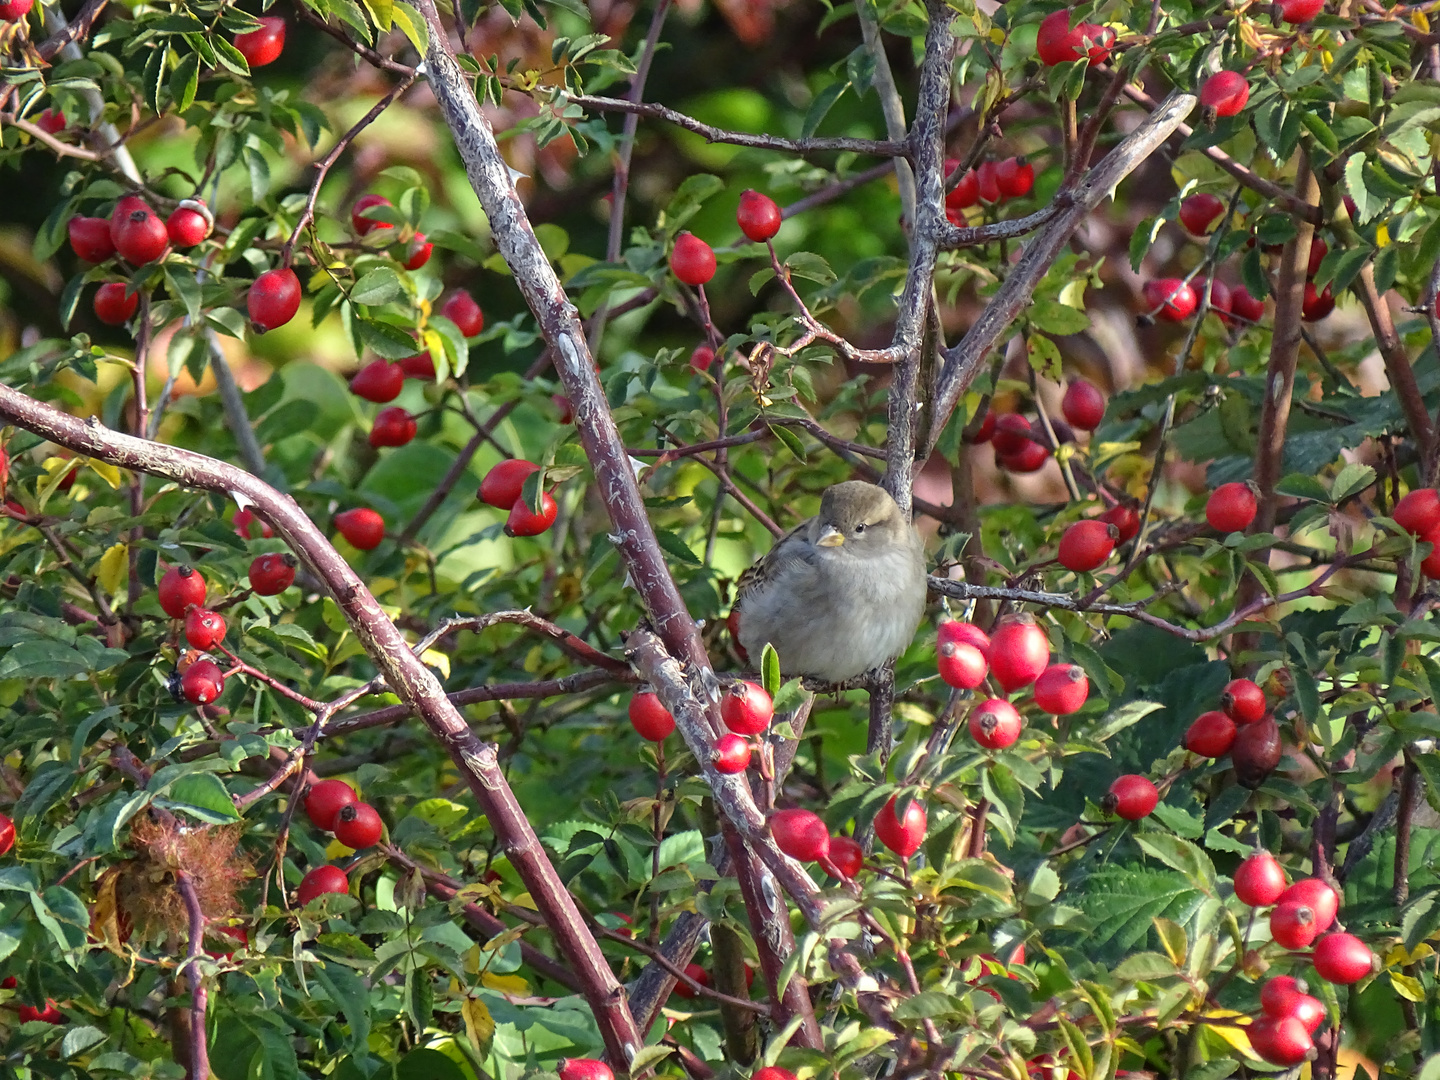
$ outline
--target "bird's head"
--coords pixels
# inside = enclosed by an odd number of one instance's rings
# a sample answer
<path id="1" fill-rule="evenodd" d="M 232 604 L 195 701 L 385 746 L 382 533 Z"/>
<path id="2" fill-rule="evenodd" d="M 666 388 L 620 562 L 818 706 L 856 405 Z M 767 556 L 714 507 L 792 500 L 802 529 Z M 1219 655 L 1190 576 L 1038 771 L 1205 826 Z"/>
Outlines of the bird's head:
<path id="1" fill-rule="evenodd" d="M 853 557 L 884 550 L 890 546 L 904 541 L 907 524 L 892 497 L 880 487 L 863 481 L 849 481 L 830 487 L 823 495 L 820 511 L 815 520 L 812 542 L 819 547 L 845 553 Z"/>

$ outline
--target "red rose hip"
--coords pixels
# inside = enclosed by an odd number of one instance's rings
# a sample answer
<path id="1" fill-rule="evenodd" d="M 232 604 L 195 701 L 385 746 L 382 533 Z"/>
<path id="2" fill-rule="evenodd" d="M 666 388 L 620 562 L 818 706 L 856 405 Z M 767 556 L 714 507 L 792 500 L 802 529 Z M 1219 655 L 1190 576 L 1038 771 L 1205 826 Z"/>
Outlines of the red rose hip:
<path id="1" fill-rule="evenodd" d="M 1067 528 L 1059 544 L 1058 560 L 1062 566 L 1074 572 L 1090 572 L 1102 565 L 1112 555 L 1119 532 L 1114 526 L 1096 519 L 1088 519 L 1076 522 Z"/>
<path id="2" fill-rule="evenodd" d="M 258 19 L 262 25 L 257 29 L 236 35 L 234 42 L 235 47 L 245 58 L 248 65 L 251 69 L 273 63 L 282 53 L 285 41 L 286 24 L 282 18 L 274 16 L 262 16 Z"/>
<path id="3" fill-rule="evenodd" d="M 290 322 L 299 310 L 301 299 L 301 286 L 295 272 L 287 267 L 270 270 L 259 275 L 251 285 L 247 295 L 247 308 L 253 328 L 259 333 L 264 333 Z"/>
<path id="4" fill-rule="evenodd" d="M 343 537 L 355 548 L 365 551 L 373 550 L 383 541 L 385 534 L 385 526 L 382 516 L 370 508 L 355 508 L 335 514 L 334 524 Z"/>
<path id="5" fill-rule="evenodd" d="M 722 720 L 731 731 L 741 735 L 757 735 L 768 729 L 774 712 L 772 699 L 764 688 L 752 682 L 736 682 L 723 696 L 720 706 Z"/>
<path id="6" fill-rule="evenodd" d="M 1102 802 L 1109 810 L 1125 820 L 1139 820 L 1149 815 L 1158 803 L 1158 791 L 1148 778 L 1137 774 L 1127 774 L 1119 777 L 1113 782 L 1106 797 Z"/>
<path id="7" fill-rule="evenodd" d="M 314 783 L 305 794 L 303 808 L 308 818 L 315 827 L 324 831 L 332 831 L 338 814 L 341 809 L 358 801 L 356 793 L 348 783 L 337 779 L 326 779 Z"/>
<path id="8" fill-rule="evenodd" d="M 670 258 L 670 268 L 677 278 L 687 285 L 702 286 L 713 278 L 716 268 L 715 254 L 709 245 L 689 232 L 682 232 L 676 238 Z"/>
<path id="9" fill-rule="evenodd" d="M 137 266 L 152 262 L 162 256 L 170 243 L 164 223 L 143 200 L 133 196 L 120 199 L 111 218 L 111 237 L 116 251 L 127 261 Z"/>
<path id="10" fill-rule="evenodd" d="M 342 806 L 335 816 L 333 826 L 334 835 L 343 845 L 358 850 L 371 846 L 378 842 L 383 834 L 383 823 L 377 811 L 367 803 L 357 801 Z"/>
<path id="11" fill-rule="evenodd" d="M 1208 525 L 1222 533 L 1241 532 L 1248 528 L 1258 512 L 1258 502 L 1255 492 L 1247 482 L 1230 482 L 1222 485 L 1213 492 L 1207 501 L 1205 512 Z"/>
<path id="12" fill-rule="evenodd" d="M 512 537 L 541 535 L 552 526 L 558 515 L 558 505 L 550 492 L 542 492 L 539 512 L 532 510 L 523 498 L 517 499 L 511 508 L 504 527 L 505 534 Z"/>
<path id="13" fill-rule="evenodd" d="M 1171 322 L 1182 322 L 1194 312 L 1198 303 L 1196 295 L 1190 284 L 1179 278 L 1165 278 L 1148 282 L 1141 288 L 1145 303 L 1158 319 Z"/>
<path id="14" fill-rule="evenodd" d="M 202 659 L 190 664 L 181 679 L 181 690 L 186 700 L 195 705 L 210 704 L 220 697 L 224 688 L 224 676 L 216 664 L 209 660 Z"/>
<path id="15" fill-rule="evenodd" d="M 1191 752 L 1210 758 L 1219 758 L 1229 752 L 1235 740 L 1237 731 L 1235 722 L 1222 711 L 1212 710 L 1202 714 L 1189 726 L 1184 739 L 1185 748 Z"/>
<path id="16" fill-rule="evenodd" d="M 501 509 L 509 510 L 521 497 L 525 481 L 530 475 L 539 470 L 540 466 L 532 462 L 518 458 L 504 461 L 496 465 L 486 474 L 477 492 L 477 497 L 488 505 Z"/>
<path id="17" fill-rule="evenodd" d="M 77 216 L 70 219 L 67 225 L 68 238 L 72 249 L 79 258 L 92 263 L 100 263 L 110 258 L 115 252 L 114 244 L 110 233 L 110 222 L 105 218 Z"/>
<path id="18" fill-rule="evenodd" d="M 1316 943 L 1312 959 L 1317 975 L 1329 982 L 1340 985 L 1353 984 L 1373 973 L 1378 966 L 1376 957 L 1367 945 L 1355 936 L 1347 933 L 1329 933 Z"/>
<path id="19" fill-rule="evenodd" d="M 675 729 L 675 720 L 653 691 L 634 694 L 629 705 L 628 714 L 633 727 L 642 738 L 657 743 L 662 741 Z"/>
<path id="20" fill-rule="evenodd" d="M 1051 665 L 1039 676 L 1034 685 L 1034 696 L 1036 705 L 1049 714 L 1059 716 L 1073 714 L 1083 706 L 1088 696 L 1089 682 L 1083 668 L 1076 664 L 1063 663 Z"/>
<path id="21" fill-rule="evenodd" d="M 363 399 L 379 404 L 387 403 L 394 400 L 402 391 L 405 375 L 404 369 L 400 365 L 378 358 L 359 370 L 350 382 L 350 390 Z"/>
<path id="22" fill-rule="evenodd" d="M 226 632 L 226 620 L 217 612 L 199 607 L 191 607 L 185 617 L 184 631 L 187 642 L 195 649 L 206 651 L 214 647 L 222 641 Z"/>
<path id="23" fill-rule="evenodd" d="M 1014 706 L 1004 699 L 992 698 L 981 703 L 970 715 L 968 724 L 971 735 L 979 745 L 988 749 L 1002 749 L 1013 745 L 1018 739 L 1022 729 L 1022 719 Z"/>
<path id="24" fill-rule="evenodd" d="M 183 618 L 191 605 L 203 606 L 206 594 L 206 586 L 203 576 L 187 564 L 169 568 L 163 576 L 157 588 L 157 598 L 163 610 L 173 618 Z"/>
<path id="25" fill-rule="evenodd" d="M 1074 379 L 1070 383 L 1062 400 L 1062 412 L 1065 418 L 1073 427 L 1087 431 L 1092 431 L 1097 428 L 1103 419 L 1105 411 L 1105 397 L 1098 388 L 1085 379 Z"/>
<path id="26" fill-rule="evenodd" d="M 737 211 L 737 222 L 745 236 L 752 241 L 763 242 L 770 240 L 778 233 L 782 219 L 780 209 L 776 203 L 766 195 L 753 190 L 747 190 L 741 195 Z"/>
<path id="27" fill-rule="evenodd" d="M 440 308 L 439 314 L 453 322 L 460 330 L 464 337 L 471 338 L 481 333 L 484 326 L 483 311 L 468 291 L 456 289 L 448 296 Z"/>
<path id="28" fill-rule="evenodd" d="M 937 653 L 937 666 L 939 674 L 947 685 L 960 689 L 974 689 L 982 684 L 988 673 L 988 665 L 984 653 L 974 646 L 963 642 L 947 641 L 938 646 Z"/>
<path id="29" fill-rule="evenodd" d="M 364 236 L 376 229 L 389 229 L 394 227 L 389 223 L 367 216 L 365 212 L 372 208 L 381 206 L 392 207 L 390 200 L 378 194 L 371 193 L 362 196 L 354 203 L 351 213 L 352 226 L 358 235 Z"/>
<path id="30" fill-rule="evenodd" d="M 294 582 L 297 563 L 293 556 L 286 554 L 272 553 L 259 556 L 252 561 L 248 574 L 251 589 L 258 595 L 268 596 L 277 595 L 285 591 Z"/>
<path id="31" fill-rule="evenodd" d="M 1265 907 L 1277 902 L 1286 888 L 1286 876 L 1283 868 L 1270 852 L 1261 851 L 1247 857 L 1236 870 L 1234 877 L 1235 896 L 1243 903 L 1250 907 Z"/>
<path id="32" fill-rule="evenodd" d="M 992 634 L 990 650 L 987 655 L 992 673 L 1005 691 L 1011 693 L 1033 683 L 1049 664 L 1050 656 L 1049 643 L 1045 634 L 1029 615 L 1008 616 Z"/>
<path id="33" fill-rule="evenodd" d="M 348 892 L 348 877 L 341 868 L 331 865 L 323 865 L 308 872 L 302 880 L 296 895 L 296 901 L 299 906 L 303 907 L 319 897 L 328 894 L 344 894 Z"/>
<path id="34" fill-rule="evenodd" d="M 927 815 L 922 805 L 912 797 L 902 819 L 898 814 L 897 803 L 898 796 L 892 796 L 878 812 L 874 821 L 875 834 L 886 847 L 900 857 L 907 858 L 917 852 L 924 840 L 927 823 Z"/>
<path id="35" fill-rule="evenodd" d="M 96 316 L 101 322 L 111 326 L 122 326 L 134 316 L 139 304 L 139 294 L 129 291 L 129 283 L 117 282 L 107 282 L 100 286 L 94 298 L 93 307 Z"/>
<path id="36" fill-rule="evenodd" d="M 1179 211 L 1179 219 L 1184 228 L 1194 236 L 1201 237 L 1208 233 L 1211 225 L 1223 214 L 1225 205 L 1221 199 L 1211 193 L 1198 193 L 1188 197 L 1182 201 Z"/>
<path id="37" fill-rule="evenodd" d="M 786 854 L 800 861 L 815 861 L 825 858 L 829 849 L 829 833 L 823 821 L 812 812 L 801 809 L 786 809 L 772 812 L 769 817 L 769 826 L 777 846 Z"/>
<path id="38" fill-rule="evenodd" d="M 1244 75 L 1235 71 L 1226 70 L 1210 75 L 1200 89 L 1200 103 L 1204 108 L 1213 110 L 1216 117 L 1227 117 L 1236 115 L 1245 108 L 1249 97 L 1249 85 Z"/>
<path id="39" fill-rule="evenodd" d="M 727 733 L 717 738 L 711 750 L 711 762 L 717 771 L 723 774 L 736 774 L 744 772 L 749 766 L 752 755 L 751 747 L 745 737 L 732 733 Z"/>

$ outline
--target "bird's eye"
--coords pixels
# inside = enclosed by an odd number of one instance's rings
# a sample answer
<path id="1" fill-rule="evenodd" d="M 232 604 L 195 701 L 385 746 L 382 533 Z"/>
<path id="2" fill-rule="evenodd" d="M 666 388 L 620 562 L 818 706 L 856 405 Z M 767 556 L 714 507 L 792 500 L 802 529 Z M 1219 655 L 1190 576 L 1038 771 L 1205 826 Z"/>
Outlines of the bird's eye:
<path id="1" fill-rule="evenodd" d="M 860 523 L 855 526 L 855 530 L 856 535 L 862 534 L 865 530 L 866 527 L 864 523 Z"/>

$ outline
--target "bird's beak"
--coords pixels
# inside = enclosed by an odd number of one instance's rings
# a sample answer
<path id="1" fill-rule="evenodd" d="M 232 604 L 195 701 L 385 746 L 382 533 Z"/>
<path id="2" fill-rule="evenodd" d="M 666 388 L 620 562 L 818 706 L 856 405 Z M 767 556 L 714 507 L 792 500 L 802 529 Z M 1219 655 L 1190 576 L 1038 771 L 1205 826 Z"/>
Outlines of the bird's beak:
<path id="1" fill-rule="evenodd" d="M 843 545 L 845 541 L 844 534 L 831 525 L 826 525 L 816 543 L 820 546 L 831 547 L 837 547 Z"/>

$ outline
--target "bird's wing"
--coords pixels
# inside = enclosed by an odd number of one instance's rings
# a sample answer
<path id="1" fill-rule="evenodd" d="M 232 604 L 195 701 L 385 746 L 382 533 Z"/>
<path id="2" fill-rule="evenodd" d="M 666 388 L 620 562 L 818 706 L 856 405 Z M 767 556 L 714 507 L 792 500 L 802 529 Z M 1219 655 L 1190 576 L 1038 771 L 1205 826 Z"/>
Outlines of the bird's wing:
<path id="1" fill-rule="evenodd" d="M 748 594 L 762 587 L 775 578 L 781 569 L 795 560 L 808 560 L 810 556 L 809 546 L 804 535 L 810 524 L 808 520 L 797 525 L 779 539 L 768 552 L 743 572 L 738 579 L 735 604 L 739 605 Z"/>

